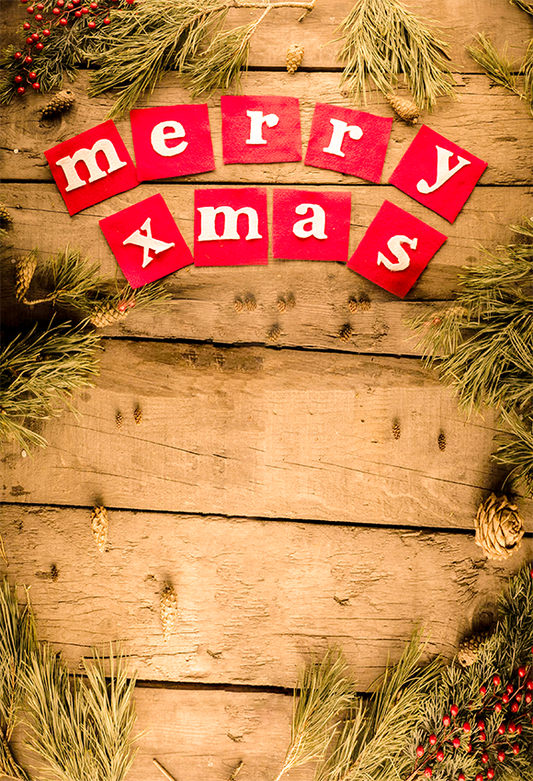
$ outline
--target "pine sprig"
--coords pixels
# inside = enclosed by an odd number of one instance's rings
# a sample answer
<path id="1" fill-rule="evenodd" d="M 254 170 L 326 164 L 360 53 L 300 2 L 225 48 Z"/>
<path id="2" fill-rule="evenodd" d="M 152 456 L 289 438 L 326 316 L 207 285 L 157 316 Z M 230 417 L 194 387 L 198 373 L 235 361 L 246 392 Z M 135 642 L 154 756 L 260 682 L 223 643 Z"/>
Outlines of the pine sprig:
<path id="1" fill-rule="evenodd" d="M 502 86 L 516 94 L 523 99 L 524 95 L 520 91 L 517 86 L 516 72 L 517 68 L 516 64 L 507 58 L 506 48 L 503 52 L 498 52 L 489 38 L 482 33 L 478 33 L 475 38 L 473 44 L 467 47 L 467 50 L 470 55 L 488 74 L 495 84 Z"/>
<path id="2" fill-rule="evenodd" d="M 353 98 L 366 100 L 368 77 L 372 80 L 379 91 L 386 95 L 397 85 L 399 76 L 403 74 L 417 107 L 431 109 L 435 106 L 437 98 L 442 95 L 454 95 L 454 80 L 446 61 L 448 44 L 438 38 L 425 21 L 412 13 L 397 0 L 357 0 L 352 10 L 339 28 L 339 40 L 344 41 L 338 56 L 345 65 L 341 80 L 341 84 Z"/>
<path id="3" fill-rule="evenodd" d="M 275 781 L 277 781 L 290 770 L 307 762 L 321 760 L 324 756 L 339 724 L 339 720 L 344 710 L 350 707 L 356 696 L 355 685 L 348 674 L 346 663 L 338 653 L 330 650 L 321 661 L 306 665 L 300 676 L 295 694 L 291 738 L 291 742 L 282 768 Z"/>
<path id="4" fill-rule="evenodd" d="M 437 367 L 441 381 L 456 390 L 459 402 L 470 415 L 485 405 L 495 407 L 505 414 L 503 421 L 507 426 L 504 443 L 500 447 L 495 460 L 510 464 L 510 457 L 516 457 L 514 476 L 525 481 L 526 490 L 531 491 L 533 478 L 532 462 L 533 452 L 529 450 L 533 412 L 533 219 L 527 219 L 522 226 L 510 226 L 513 231 L 523 237 L 520 243 L 505 245 L 495 254 L 485 252 L 486 260 L 477 267 L 467 268 L 460 278 L 461 289 L 453 305 L 415 319 L 410 324 L 418 332 L 426 363 Z"/>

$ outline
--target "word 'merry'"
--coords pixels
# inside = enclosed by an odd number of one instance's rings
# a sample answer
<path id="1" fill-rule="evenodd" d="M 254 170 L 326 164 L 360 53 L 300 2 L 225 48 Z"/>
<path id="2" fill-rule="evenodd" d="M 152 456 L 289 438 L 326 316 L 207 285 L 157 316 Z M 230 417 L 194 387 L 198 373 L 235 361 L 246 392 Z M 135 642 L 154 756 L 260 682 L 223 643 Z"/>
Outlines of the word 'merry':
<path id="1" fill-rule="evenodd" d="M 268 264 L 269 236 L 266 189 L 262 187 L 195 189 L 194 259 L 161 195 L 151 197 L 100 221 L 101 228 L 122 270 L 132 287 L 140 287 L 194 262 L 197 266 Z M 44 152 L 70 215 L 137 186 L 138 182 L 192 175 L 216 169 L 206 103 L 131 110 L 130 117 L 136 165 L 132 161 L 114 123 L 109 120 Z M 273 258 L 347 262 L 351 211 L 351 193 L 286 188 L 274 191 L 272 232 Z M 423 125 L 388 181 L 408 195 L 453 223 L 486 168 L 485 162 Z M 221 97 L 223 164 L 290 162 L 302 160 L 299 102 L 296 98 L 272 96 L 225 96 Z M 386 201 L 349 261 L 348 267 L 402 298 L 408 292 L 446 237 L 410 214 Z M 328 104 L 316 104 L 304 164 L 380 182 L 393 120 Z"/>

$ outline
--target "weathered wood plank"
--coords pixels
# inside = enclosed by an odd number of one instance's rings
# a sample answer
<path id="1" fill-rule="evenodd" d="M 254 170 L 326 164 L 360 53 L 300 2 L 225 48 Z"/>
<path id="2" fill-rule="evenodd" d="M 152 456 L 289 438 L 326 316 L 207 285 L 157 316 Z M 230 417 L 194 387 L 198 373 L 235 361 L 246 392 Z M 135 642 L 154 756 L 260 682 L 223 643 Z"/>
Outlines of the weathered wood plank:
<path id="1" fill-rule="evenodd" d="M 7 455 L 8 471 L 3 490 L 4 499 L 25 502 L 87 506 L 100 496 L 106 504 L 113 507 L 275 518 L 301 518 L 340 522 L 470 528 L 482 493 L 502 478 L 490 460 L 494 430 L 492 413 L 466 420 L 453 397 L 418 360 L 254 348 L 221 348 L 152 342 L 106 341 L 97 388 L 82 394 L 78 406 L 83 415 L 79 420 L 69 414 L 46 425 L 45 434 L 51 446 L 33 459 L 23 458 L 17 446 Z M 139 403 L 145 416 L 141 426 L 133 425 L 132 412 Z M 400 440 L 394 441 L 391 428 L 397 419 L 404 430 Z M 117 431 L 114 414 L 121 409 L 128 423 Z M 441 429 L 447 437 L 447 449 L 441 452 L 436 441 Z"/>
<path id="2" fill-rule="evenodd" d="M 435 130 L 488 162 L 488 166 L 481 179 L 481 184 L 531 184 L 533 161 L 533 131 L 530 114 L 524 102 L 502 88 L 492 88 L 485 76 L 459 76 L 459 101 L 443 99 L 433 114 L 424 116 L 422 120 Z M 49 100 L 49 96 L 31 96 L 33 100 L 16 100 L 4 110 L 4 137 L 0 158 L 4 180 L 30 179 L 51 182 L 51 175 L 43 153 L 58 143 L 102 122 L 113 103 L 110 96 L 89 100 L 86 93 L 88 74 L 83 72 L 73 86 L 78 101 L 72 110 L 60 118 L 41 120 L 39 109 Z M 364 186 L 363 180 L 338 173 L 314 168 L 301 163 L 222 165 L 220 102 L 217 94 L 208 100 L 216 164 L 216 171 L 192 177 L 183 177 L 182 181 L 254 183 L 345 184 Z M 250 94 L 281 94 L 300 97 L 303 149 L 305 154 L 315 102 L 324 102 L 344 106 L 354 105 L 339 92 L 337 73 L 288 73 L 249 72 L 243 82 L 243 90 Z M 398 120 L 394 122 L 381 181 L 386 182 L 418 130 L 418 126 L 410 127 Z M 138 105 L 168 105 L 190 102 L 188 92 L 180 87 L 176 74 L 168 74 L 149 100 L 145 99 Z M 372 95 L 366 110 L 382 116 L 392 116 L 392 110 L 381 95 Z M 133 158 L 130 123 L 127 117 L 116 123 Z"/>
<path id="3" fill-rule="evenodd" d="M 299 24 L 300 9 L 279 10 L 270 14 L 260 26 L 252 41 L 250 56 L 250 67 L 285 67 L 286 49 L 291 42 L 298 42 L 306 48 L 303 67 L 321 68 L 342 67 L 336 56 L 339 46 L 334 40 L 337 36 L 337 28 L 353 7 L 353 0 L 317 0 L 316 8 Z M 513 45 L 513 53 L 517 58 L 523 52 L 532 33 L 528 17 L 517 8 L 505 2 L 475 4 L 468 0 L 454 0 L 444 3 L 439 0 L 414 0 L 407 4 L 412 11 L 434 21 L 442 37 L 451 42 L 452 69 L 469 72 L 479 72 L 479 67 L 468 55 L 465 49 L 477 31 L 482 31 L 493 39 L 498 48 L 511 41 Z M 3 41 L 15 39 L 15 30 L 24 18 L 19 6 L 11 0 L 2 0 L 3 22 Z M 245 9 L 231 11 L 227 25 L 245 24 L 258 17 L 258 11 Z"/>
<path id="4" fill-rule="evenodd" d="M 429 652 L 452 656 L 464 634 L 490 620 L 507 577 L 533 556 L 533 536 L 526 537 L 519 552 L 504 563 L 485 561 L 472 533 L 426 533 L 410 530 L 276 522 L 109 510 L 109 550 L 101 554 L 91 538 L 89 509 L 6 505 L 3 512 L 2 535 L 9 564 L 7 571 L 11 581 L 31 586 L 31 597 L 40 636 L 56 645 L 74 669 L 92 645 L 122 639 L 141 680 L 177 681 L 210 684 L 242 684 L 292 687 L 305 660 L 334 643 L 342 647 L 362 689 L 366 689 L 382 670 L 388 654 L 397 659 L 416 624 L 423 625 L 430 641 Z M 178 596 L 178 616 L 175 634 L 165 644 L 159 617 L 159 597 L 168 581 L 173 583 Z"/>

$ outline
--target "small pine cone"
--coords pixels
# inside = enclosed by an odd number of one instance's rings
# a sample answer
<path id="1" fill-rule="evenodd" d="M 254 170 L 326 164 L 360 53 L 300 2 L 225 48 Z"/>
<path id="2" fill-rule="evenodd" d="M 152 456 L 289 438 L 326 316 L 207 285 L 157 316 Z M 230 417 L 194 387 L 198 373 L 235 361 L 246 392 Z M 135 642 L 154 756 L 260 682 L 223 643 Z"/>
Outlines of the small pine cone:
<path id="1" fill-rule="evenodd" d="M 362 296 L 359 300 L 359 306 L 362 312 L 363 311 L 369 311 L 371 308 L 371 300 Z"/>
<path id="2" fill-rule="evenodd" d="M 484 633 L 475 634 L 467 638 L 460 644 L 457 655 L 457 662 L 463 667 L 468 667 L 475 663 L 477 660 L 480 649 L 490 635 L 489 631 Z"/>
<path id="3" fill-rule="evenodd" d="M 284 298 L 279 298 L 277 302 L 277 308 L 280 313 L 284 313 L 285 312 L 287 308 L 287 304 Z"/>
<path id="4" fill-rule="evenodd" d="M 304 56 L 304 49 L 301 45 L 297 44 L 293 44 L 287 49 L 286 60 L 286 65 L 288 73 L 295 73 L 298 68 L 301 64 Z"/>
<path id="5" fill-rule="evenodd" d="M 97 546 L 101 552 L 105 552 L 107 544 L 109 522 L 106 508 L 103 506 L 95 506 L 92 512 L 92 518 L 91 527 L 94 540 Z"/>
<path id="6" fill-rule="evenodd" d="M 517 506 L 504 496 L 497 496 L 493 493 L 480 505 L 475 520 L 475 526 L 476 532 L 475 541 L 483 550 L 487 558 L 491 559 L 502 560 L 507 558 L 519 548 L 524 533 L 523 520 L 519 514 Z"/>
<path id="7" fill-rule="evenodd" d="M 254 311 L 257 307 L 257 305 L 256 300 L 254 296 L 248 296 L 245 301 L 244 303 L 245 307 L 248 311 Z"/>
<path id="8" fill-rule="evenodd" d="M 287 308 L 293 309 L 296 305 L 296 301 L 293 293 L 289 293 L 286 300 Z"/>
<path id="9" fill-rule="evenodd" d="M 75 96 L 71 90 L 62 90 L 55 95 L 52 99 L 41 111 L 42 118 L 58 115 L 70 109 L 75 101 Z"/>
<path id="10" fill-rule="evenodd" d="M 89 318 L 91 324 L 98 328 L 105 327 L 121 321 L 127 317 L 128 311 L 124 311 L 109 303 L 103 303 L 95 306 L 93 311 Z"/>
<path id="11" fill-rule="evenodd" d="M 354 298 L 353 297 L 349 299 L 348 304 L 349 311 L 354 315 L 357 311 L 359 306 L 359 302 Z"/>
<path id="12" fill-rule="evenodd" d="M 441 431 L 438 436 L 438 446 L 441 451 L 445 451 L 447 443 L 445 434 Z"/>
<path id="13" fill-rule="evenodd" d="M 401 430 L 400 425 L 398 421 L 393 422 L 392 431 L 393 437 L 395 440 L 399 440 L 401 435 Z"/>
<path id="14" fill-rule="evenodd" d="M 278 325 L 274 325 L 267 333 L 267 337 L 268 341 L 273 342 L 274 342 L 278 341 L 282 333 L 281 329 Z"/>
<path id="15" fill-rule="evenodd" d="M 141 425 L 143 417 L 142 412 L 140 406 L 137 406 L 134 411 L 133 415 L 134 419 L 136 425 Z"/>
<path id="16" fill-rule="evenodd" d="M 15 296 L 18 301 L 23 301 L 31 283 L 37 264 L 37 260 L 34 254 L 32 252 L 30 255 L 20 259 L 17 261 L 15 269 L 16 278 L 15 289 Z"/>
<path id="17" fill-rule="evenodd" d="M 338 338 L 343 341 L 348 342 L 353 334 L 353 330 L 350 324 L 346 324 L 342 326 L 338 334 Z"/>
<path id="18" fill-rule="evenodd" d="M 409 124 L 416 124 L 420 114 L 419 109 L 415 103 L 405 98 L 389 93 L 385 97 L 397 115 L 402 119 Z"/>
<path id="19" fill-rule="evenodd" d="M 121 412 L 117 411 L 115 418 L 116 427 L 119 429 L 122 427 L 123 423 L 123 416 Z"/>
<path id="20" fill-rule="evenodd" d="M 237 298 L 234 302 L 234 306 L 235 310 L 237 313 L 241 313 L 243 311 L 244 305 L 242 300 Z"/>
<path id="21" fill-rule="evenodd" d="M 160 603 L 160 615 L 163 628 L 163 635 L 165 643 L 169 639 L 173 631 L 176 622 L 177 614 L 177 598 L 174 589 L 171 585 L 165 587 L 162 593 Z"/>
<path id="22" fill-rule="evenodd" d="M 0 224 L 8 224 L 14 222 L 11 214 L 3 203 L 0 203 Z"/>

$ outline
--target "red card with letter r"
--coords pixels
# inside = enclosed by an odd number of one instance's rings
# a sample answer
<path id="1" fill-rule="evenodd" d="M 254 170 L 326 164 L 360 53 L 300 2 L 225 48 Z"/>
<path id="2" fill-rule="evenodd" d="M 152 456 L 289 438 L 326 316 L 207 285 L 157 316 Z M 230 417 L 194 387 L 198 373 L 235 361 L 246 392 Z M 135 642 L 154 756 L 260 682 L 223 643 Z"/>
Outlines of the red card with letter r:
<path id="1" fill-rule="evenodd" d="M 224 164 L 243 163 L 264 163 L 300 161 L 302 159 L 299 102 L 298 98 L 278 96 L 233 96 L 223 95 L 221 99 L 223 155 Z"/>
<path id="2" fill-rule="evenodd" d="M 469 197 L 488 164 L 445 138 L 424 124 L 420 129 L 388 181 L 417 201 L 453 223 Z"/>
<path id="3" fill-rule="evenodd" d="M 137 186 L 138 182 L 135 167 L 113 121 L 109 120 L 61 143 L 44 153 L 54 178 L 71 216 L 86 208 Z"/>
<path id="4" fill-rule="evenodd" d="M 194 174 L 215 170 L 215 165 L 207 104 L 187 104 L 130 110 L 131 127 L 139 181 L 142 181 Z"/>
<path id="5" fill-rule="evenodd" d="M 268 229 L 266 188 L 220 188 L 195 190 L 195 222 L 194 261 L 196 266 L 263 265 L 268 264 Z"/>
<path id="6" fill-rule="evenodd" d="M 349 261 L 348 267 L 388 291 L 402 298 L 407 294 L 431 259 L 446 240 L 446 236 L 399 207 L 389 202 L 385 201 Z"/>
<path id="7" fill-rule="evenodd" d="M 346 262 L 348 255 L 351 211 L 351 194 L 347 192 L 340 192 L 287 189 L 275 189 L 273 200 L 273 257 L 278 259 L 325 260 Z"/>
<path id="8" fill-rule="evenodd" d="M 306 165 L 341 172 L 379 183 L 381 176 L 393 120 L 368 113 L 327 104 L 316 103 L 305 161 Z"/>
<path id="9" fill-rule="evenodd" d="M 110 247 L 125 276 L 132 288 L 137 288 L 161 278 L 193 263 L 192 255 L 179 230 L 161 194 L 157 194 L 101 220 L 99 224 Z"/>

